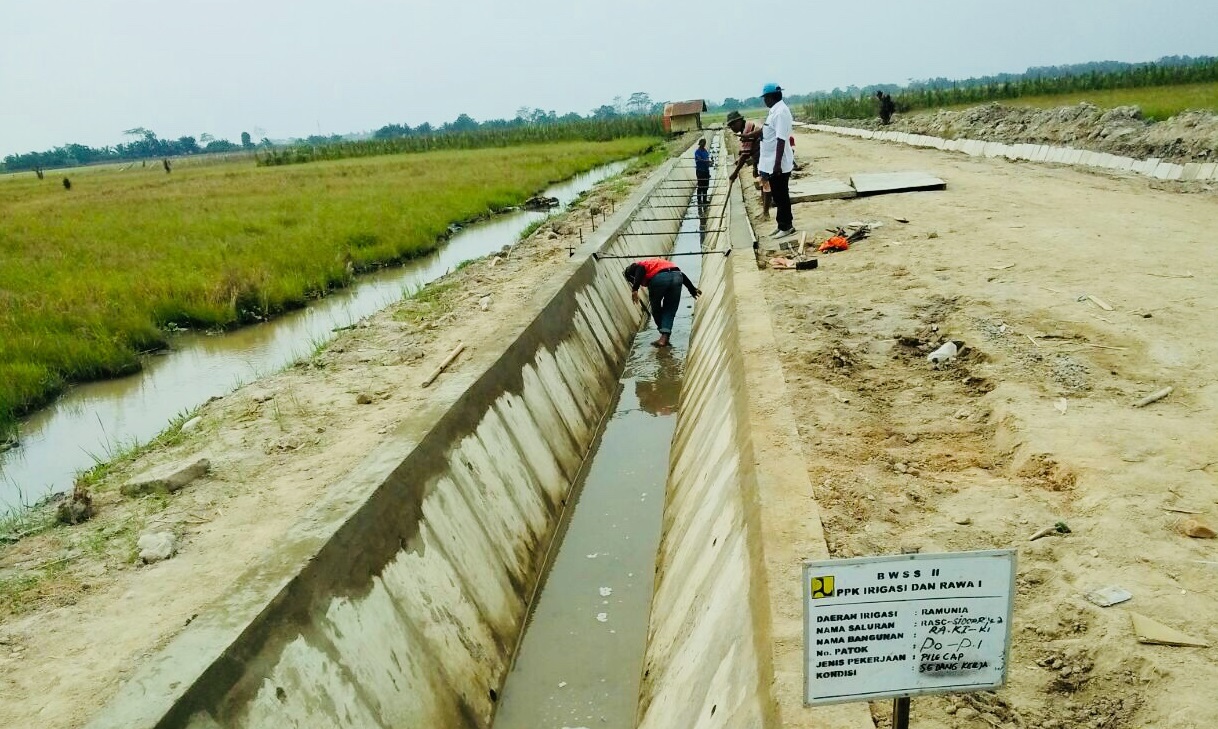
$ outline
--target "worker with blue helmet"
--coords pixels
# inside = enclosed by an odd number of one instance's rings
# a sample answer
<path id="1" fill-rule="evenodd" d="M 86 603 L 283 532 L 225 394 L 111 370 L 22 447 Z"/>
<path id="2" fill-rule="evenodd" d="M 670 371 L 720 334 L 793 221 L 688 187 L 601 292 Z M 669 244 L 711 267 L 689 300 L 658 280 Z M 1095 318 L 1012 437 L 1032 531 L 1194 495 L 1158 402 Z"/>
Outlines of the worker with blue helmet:
<path id="1" fill-rule="evenodd" d="M 766 83 L 763 87 L 762 98 L 769 111 L 762 129 L 758 165 L 758 170 L 763 179 L 768 181 L 775 211 L 777 229 L 768 235 L 772 239 L 782 239 L 795 234 L 789 187 L 790 176 L 794 168 L 794 156 L 790 142 L 793 130 L 793 115 L 783 99 L 782 87 L 775 83 Z"/>

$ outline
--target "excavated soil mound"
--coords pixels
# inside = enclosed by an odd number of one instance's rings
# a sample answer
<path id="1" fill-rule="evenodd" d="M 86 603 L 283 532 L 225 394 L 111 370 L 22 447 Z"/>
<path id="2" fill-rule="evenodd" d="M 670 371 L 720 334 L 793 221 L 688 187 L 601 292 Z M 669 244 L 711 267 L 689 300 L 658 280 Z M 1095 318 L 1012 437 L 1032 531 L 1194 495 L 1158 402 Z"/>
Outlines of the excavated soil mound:
<path id="1" fill-rule="evenodd" d="M 1139 158 L 1157 157 L 1179 163 L 1217 160 L 1218 156 L 1218 115 L 1207 111 L 1185 111 L 1163 122 L 1147 122 L 1137 106 L 1122 106 L 1106 110 L 1085 102 L 1077 105 L 1046 109 L 1007 106 L 997 102 L 960 111 L 939 111 L 898 117 L 888 128 L 897 131 L 950 138 L 964 138 L 1007 143 L 1025 143 L 1064 146 Z M 832 120 L 829 124 L 874 129 L 882 128 L 877 120 Z"/>

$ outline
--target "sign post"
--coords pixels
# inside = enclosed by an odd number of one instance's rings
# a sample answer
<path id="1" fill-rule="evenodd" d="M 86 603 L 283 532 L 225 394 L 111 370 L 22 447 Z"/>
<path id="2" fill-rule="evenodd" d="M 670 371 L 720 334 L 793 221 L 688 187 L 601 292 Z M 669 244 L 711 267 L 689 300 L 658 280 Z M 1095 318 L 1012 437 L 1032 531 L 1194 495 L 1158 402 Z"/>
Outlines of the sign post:
<path id="1" fill-rule="evenodd" d="M 958 693 L 995 689 L 1005 683 L 1010 640 L 1015 571 L 1014 549 L 940 554 L 913 554 L 881 557 L 805 562 L 803 572 L 805 631 L 805 705 L 815 705 L 894 698 L 894 729 L 906 729 L 909 718 L 909 697 L 931 693 Z"/>

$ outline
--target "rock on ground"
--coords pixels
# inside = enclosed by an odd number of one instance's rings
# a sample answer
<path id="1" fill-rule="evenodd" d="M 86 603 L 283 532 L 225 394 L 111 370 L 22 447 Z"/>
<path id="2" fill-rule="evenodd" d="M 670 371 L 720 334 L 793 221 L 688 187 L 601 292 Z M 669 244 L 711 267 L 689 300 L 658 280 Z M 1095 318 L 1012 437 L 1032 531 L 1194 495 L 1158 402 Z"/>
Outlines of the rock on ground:
<path id="1" fill-rule="evenodd" d="M 140 536 L 137 545 L 139 552 L 139 557 L 144 563 L 149 564 L 169 559 L 177 553 L 177 538 L 172 532 L 147 532 Z"/>
<path id="2" fill-rule="evenodd" d="M 136 476 L 121 487 L 121 494 L 128 496 L 136 496 L 156 492 L 175 492 L 210 472 L 211 465 L 208 459 L 201 458 L 192 462 L 174 464 L 153 469 Z"/>

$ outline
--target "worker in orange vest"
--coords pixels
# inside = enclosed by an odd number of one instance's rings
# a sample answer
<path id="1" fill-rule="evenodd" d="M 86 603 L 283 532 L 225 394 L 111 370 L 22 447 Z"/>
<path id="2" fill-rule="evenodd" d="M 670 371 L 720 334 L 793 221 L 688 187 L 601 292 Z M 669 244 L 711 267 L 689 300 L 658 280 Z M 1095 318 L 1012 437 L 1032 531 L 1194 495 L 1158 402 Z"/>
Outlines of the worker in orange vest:
<path id="1" fill-rule="evenodd" d="M 668 347 L 673 324 L 679 308 L 682 286 L 686 288 L 695 299 L 701 295 L 701 291 L 695 287 L 691 280 L 671 261 L 660 258 L 650 258 L 629 264 L 624 270 L 624 274 L 632 289 L 632 300 L 637 304 L 639 300 L 639 287 L 647 285 L 654 320 L 660 333 L 660 338 L 651 344 L 657 347 Z"/>

